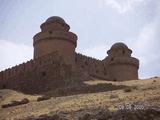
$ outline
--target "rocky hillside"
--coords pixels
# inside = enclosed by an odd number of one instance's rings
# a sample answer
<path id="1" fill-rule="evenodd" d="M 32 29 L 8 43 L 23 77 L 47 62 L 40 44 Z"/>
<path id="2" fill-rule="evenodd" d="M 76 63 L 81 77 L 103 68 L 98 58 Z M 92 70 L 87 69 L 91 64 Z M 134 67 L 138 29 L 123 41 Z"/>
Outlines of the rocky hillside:
<path id="1" fill-rule="evenodd" d="M 109 120 L 107 119 L 114 120 L 160 120 L 160 78 L 155 77 L 150 79 L 142 80 L 136 80 L 121 82 L 114 82 L 92 79 L 94 80 L 85 81 L 81 84 L 75 84 L 44 93 L 40 95 L 30 95 L 22 93 L 17 91 L 9 90 L 3 89 L 5 90 L 0 90 L 0 120 Z"/>

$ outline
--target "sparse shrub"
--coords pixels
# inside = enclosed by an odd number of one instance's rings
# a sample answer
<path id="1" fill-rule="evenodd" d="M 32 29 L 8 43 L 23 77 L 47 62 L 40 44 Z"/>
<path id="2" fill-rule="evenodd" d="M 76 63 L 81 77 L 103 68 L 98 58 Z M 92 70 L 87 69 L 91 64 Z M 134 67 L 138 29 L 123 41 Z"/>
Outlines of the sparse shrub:
<path id="1" fill-rule="evenodd" d="M 11 107 L 13 106 L 13 102 L 12 105 L 10 102 L 9 104 L 5 104 L 1 105 L 2 108 L 6 108 Z"/>
<path id="2" fill-rule="evenodd" d="M 153 82 L 156 82 L 156 80 L 153 80 Z"/>
<path id="3" fill-rule="evenodd" d="M 124 92 L 131 92 L 133 90 L 131 88 L 128 88 L 124 89 Z"/>
<path id="4" fill-rule="evenodd" d="M 38 97 L 37 99 L 38 103 L 40 101 L 48 100 L 52 98 L 49 96 L 43 95 L 45 96 Z"/>
<path id="5" fill-rule="evenodd" d="M 79 120 L 91 120 L 92 119 L 92 115 L 88 113 L 85 114 L 85 115 L 79 118 Z"/>
<path id="6" fill-rule="evenodd" d="M 109 111 L 105 110 L 103 110 L 99 111 L 96 115 L 95 114 L 96 120 L 109 120 L 109 119 L 111 116 Z"/>
<path id="7" fill-rule="evenodd" d="M 5 104 L 0 107 L 5 108 L 16 106 L 25 104 L 29 103 L 29 100 L 26 98 L 23 99 L 19 101 L 12 101 L 11 103 Z"/>
<path id="8" fill-rule="evenodd" d="M 31 116 L 25 119 L 26 120 L 69 120 L 67 119 L 63 116 L 61 116 L 57 114 L 50 115 L 46 114 L 42 115 L 41 115 L 37 117 Z"/>
<path id="9" fill-rule="evenodd" d="M 118 98 L 120 97 L 116 94 L 111 94 L 110 97 L 110 99 Z"/>
<path id="10" fill-rule="evenodd" d="M 138 90 L 140 89 L 136 86 L 132 86 L 132 89 L 134 90 Z"/>
<path id="11" fill-rule="evenodd" d="M 25 98 L 21 100 L 21 104 L 25 104 L 29 103 L 29 99 Z"/>
<path id="12" fill-rule="evenodd" d="M 57 120 L 60 119 L 59 115 L 55 114 L 53 116 L 52 114 L 52 119 L 55 120 L 53 119 Z"/>

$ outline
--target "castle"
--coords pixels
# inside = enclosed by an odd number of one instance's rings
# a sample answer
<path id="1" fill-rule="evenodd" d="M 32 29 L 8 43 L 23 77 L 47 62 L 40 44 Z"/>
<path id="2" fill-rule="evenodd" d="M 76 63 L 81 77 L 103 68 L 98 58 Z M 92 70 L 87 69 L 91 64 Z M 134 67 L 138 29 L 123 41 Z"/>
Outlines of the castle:
<path id="1" fill-rule="evenodd" d="M 104 79 L 102 80 L 120 81 L 127 80 L 138 79 L 139 60 L 131 56 L 132 51 L 123 43 L 116 43 L 112 46 L 110 50 L 107 51 L 108 56 L 104 59 L 100 60 L 77 53 L 75 51 L 77 44 L 77 35 L 69 31 L 70 27 L 62 18 L 55 16 L 47 19 L 40 27 L 41 31 L 33 37 L 34 55 L 34 59 L 29 61 L 5 70 L 0 72 L 0 88 L 2 89 L 6 88 L 19 90 L 26 91 L 35 91 L 48 90 L 55 87 L 65 84 L 66 79 L 70 82 L 73 80 L 81 80 L 89 78 Z"/>

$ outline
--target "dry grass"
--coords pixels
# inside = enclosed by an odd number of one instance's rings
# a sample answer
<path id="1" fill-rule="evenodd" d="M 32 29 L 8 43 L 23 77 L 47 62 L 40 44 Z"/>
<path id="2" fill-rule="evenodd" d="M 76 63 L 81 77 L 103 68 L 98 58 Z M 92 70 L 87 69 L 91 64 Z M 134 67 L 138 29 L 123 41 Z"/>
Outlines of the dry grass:
<path id="1" fill-rule="evenodd" d="M 2 96 L 4 97 L 0 99 L 0 105 L 10 103 L 10 101 L 14 101 L 23 99 L 24 98 L 28 98 L 30 102 L 31 101 L 36 101 L 39 96 L 40 98 L 40 95 L 30 95 L 24 94 L 20 92 L 15 91 L 7 89 L 5 90 L 0 90 L 0 96 Z"/>
<path id="2" fill-rule="evenodd" d="M 68 96 L 58 97 L 52 97 L 51 99 L 39 102 L 36 101 L 39 96 L 35 95 L 27 95 L 17 92 L 9 90 L 6 90 L 7 92 L 6 93 L 1 100 L 0 105 L 7 103 L 11 101 L 26 98 L 27 98 L 31 101 L 28 104 L 14 107 L 4 109 L 0 108 L 0 115 L 2 118 L 8 115 L 8 120 L 12 118 L 22 118 L 33 115 L 34 116 L 38 116 L 43 114 L 47 114 L 51 112 L 55 112 L 62 111 L 64 112 L 69 111 L 77 111 L 83 109 L 88 109 L 94 107 L 98 107 L 107 108 L 112 111 L 114 111 L 118 109 L 117 107 L 125 103 L 131 103 L 139 101 L 148 101 L 150 105 L 155 105 L 160 106 L 160 94 L 160 78 L 151 78 L 153 79 L 143 80 L 137 80 L 121 82 L 115 82 L 99 80 L 86 81 L 85 84 L 92 85 L 105 84 L 120 85 L 124 85 L 133 89 L 129 92 L 124 92 L 124 89 L 120 89 L 111 91 L 98 92 L 94 93 L 80 94 Z M 5 91 L 5 90 L 2 90 L 1 93 Z"/>

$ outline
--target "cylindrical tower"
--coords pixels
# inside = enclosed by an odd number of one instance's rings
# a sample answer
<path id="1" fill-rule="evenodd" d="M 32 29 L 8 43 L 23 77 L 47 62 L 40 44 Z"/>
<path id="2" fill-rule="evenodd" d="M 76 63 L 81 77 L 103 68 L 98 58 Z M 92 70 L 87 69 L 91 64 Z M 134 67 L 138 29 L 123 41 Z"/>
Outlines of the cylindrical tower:
<path id="1" fill-rule="evenodd" d="M 139 60 L 133 57 L 131 57 L 132 50 L 131 50 L 123 43 L 120 42 L 115 44 L 111 47 L 111 49 L 107 51 L 108 56 L 105 60 L 105 61 L 107 64 L 109 68 L 110 78 L 112 80 L 116 81 L 127 80 L 138 79 Z"/>
<path id="2" fill-rule="evenodd" d="M 54 51 L 58 51 L 59 53 L 63 58 L 67 65 L 68 64 L 74 64 L 75 60 L 75 49 L 77 45 L 77 37 L 74 33 L 70 32 L 69 31 L 70 27 L 69 26 L 62 18 L 55 16 L 49 18 L 40 26 L 41 28 L 41 32 L 40 32 L 34 36 L 34 40 L 33 44 L 34 48 L 34 58 L 38 58 L 43 56 L 44 55 L 54 52 Z"/>

